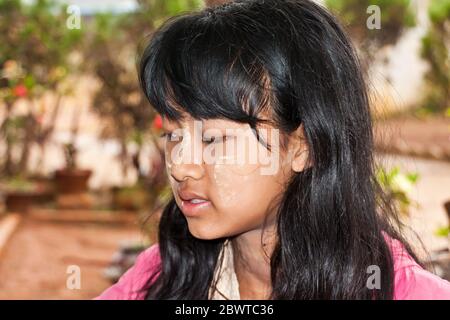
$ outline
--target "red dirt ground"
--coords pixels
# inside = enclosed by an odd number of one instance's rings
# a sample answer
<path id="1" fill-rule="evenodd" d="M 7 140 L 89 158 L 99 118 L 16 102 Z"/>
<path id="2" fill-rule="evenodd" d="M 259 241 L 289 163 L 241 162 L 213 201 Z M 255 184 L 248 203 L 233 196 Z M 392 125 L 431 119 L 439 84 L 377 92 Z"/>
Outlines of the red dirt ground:
<path id="1" fill-rule="evenodd" d="M 0 259 L 0 299 L 92 299 L 112 284 L 102 276 L 103 270 L 109 263 L 113 254 L 121 241 L 143 241 L 143 237 L 137 226 L 127 225 L 114 226 L 109 224 L 89 223 L 59 223 L 35 220 L 24 217 L 22 222 L 9 241 Z M 81 289 L 70 290 L 65 286 L 68 277 L 67 270 L 68 265 L 79 265 L 81 272 Z"/>

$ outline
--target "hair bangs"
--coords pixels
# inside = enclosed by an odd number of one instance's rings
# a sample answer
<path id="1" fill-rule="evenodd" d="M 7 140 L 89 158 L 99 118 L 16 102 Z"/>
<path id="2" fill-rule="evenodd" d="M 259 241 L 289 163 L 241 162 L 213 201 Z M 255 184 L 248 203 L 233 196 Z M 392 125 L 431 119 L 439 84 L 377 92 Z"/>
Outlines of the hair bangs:
<path id="1" fill-rule="evenodd" d="M 142 55 L 140 67 L 140 79 L 142 87 L 149 101 L 159 114 L 173 120 L 179 120 L 188 115 L 195 119 L 206 119 L 223 118 L 250 124 L 253 128 L 258 122 L 265 121 L 258 115 L 268 112 L 273 99 L 270 77 L 262 62 L 242 38 L 246 36 L 243 31 L 229 32 L 231 21 L 225 22 L 219 15 L 197 14 L 179 16 L 168 20 L 153 37 Z"/>

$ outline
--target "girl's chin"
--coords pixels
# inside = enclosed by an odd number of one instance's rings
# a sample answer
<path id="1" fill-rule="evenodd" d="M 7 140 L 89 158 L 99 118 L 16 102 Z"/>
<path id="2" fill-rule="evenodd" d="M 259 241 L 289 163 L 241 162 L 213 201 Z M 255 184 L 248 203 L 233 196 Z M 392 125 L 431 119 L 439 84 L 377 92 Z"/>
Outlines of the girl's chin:
<path id="1" fill-rule="evenodd" d="M 203 240 L 213 240 L 218 239 L 224 237 L 220 235 L 220 234 L 208 231 L 201 230 L 190 228 L 189 229 L 189 230 L 192 236 L 198 239 Z"/>
<path id="2" fill-rule="evenodd" d="M 205 240 L 213 240 L 226 237 L 229 235 L 222 230 L 216 228 L 218 227 L 213 227 L 203 222 L 195 221 L 190 221 L 190 219 L 188 219 L 188 228 L 192 236 L 198 239 Z"/>

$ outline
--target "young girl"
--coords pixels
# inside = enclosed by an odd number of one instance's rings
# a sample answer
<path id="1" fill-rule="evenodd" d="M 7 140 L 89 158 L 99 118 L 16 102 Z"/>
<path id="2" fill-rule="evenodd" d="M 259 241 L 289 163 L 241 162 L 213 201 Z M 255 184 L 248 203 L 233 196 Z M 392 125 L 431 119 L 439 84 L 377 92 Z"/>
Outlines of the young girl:
<path id="1" fill-rule="evenodd" d="M 174 196 L 162 214 L 159 229 L 159 242 L 140 254 L 134 266 L 96 299 L 450 299 L 450 283 L 426 271 L 394 225 L 395 211 L 387 202 L 374 176 L 373 141 L 368 99 L 364 80 L 352 45 L 335 18 L 319 5 L 307 0 L 245 0 L 178 16 L 168 20 L 153 36 L 141 59 L 140 78 L 143 89 L 151 104 L 163 118 L 167 172 Z"/>

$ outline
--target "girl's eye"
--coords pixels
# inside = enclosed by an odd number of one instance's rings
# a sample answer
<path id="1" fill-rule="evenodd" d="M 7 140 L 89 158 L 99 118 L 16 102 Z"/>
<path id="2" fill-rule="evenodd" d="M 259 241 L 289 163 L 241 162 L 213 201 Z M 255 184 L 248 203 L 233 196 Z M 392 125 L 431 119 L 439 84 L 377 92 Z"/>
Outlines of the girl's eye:
<path id="1" fill-rule="evenodd" d="M 169 141 L 177 141 L 179 138 L 180 137 L 176 134 L 172 132 L 163 132 L 160 136 L 161 138 L 165 138 Z"/>
<path id="2" fill-rule="evenodd" d="M 218 137 L 203 137 L 203 139 L 202 139 L 204 143 L 209 144 L 215 143 L 219 143 L 223 141 L 229 137 L 225 136 L 220 136 Z"/>

